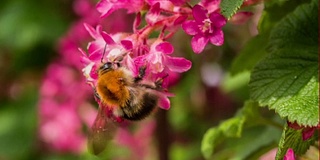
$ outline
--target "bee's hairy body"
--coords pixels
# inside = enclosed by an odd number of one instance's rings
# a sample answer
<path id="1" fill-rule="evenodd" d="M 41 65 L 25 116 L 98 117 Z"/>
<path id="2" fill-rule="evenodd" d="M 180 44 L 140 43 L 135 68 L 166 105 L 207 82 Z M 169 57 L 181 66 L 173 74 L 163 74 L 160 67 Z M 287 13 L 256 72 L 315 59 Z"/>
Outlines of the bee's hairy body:
<path id="1" fill-rule="evenodd" d="M 110 65 L 107 67 L 100 67 L 98 74 L 98 79 L 96 89 L 96 91 L 100 99 L 102 104 L 113 107 L 117 115 L 125 119 L 132 120 L 139 120 L 144 118 L 149 115 L 158 103 L 158 97 L 155 92 L 154 86 L 146 84 L 139 83 L 142 79 L 144 72 L 137 77 L 133 77 L 131 73 L 126 68 L 122 67 L 115 69 Z"/>

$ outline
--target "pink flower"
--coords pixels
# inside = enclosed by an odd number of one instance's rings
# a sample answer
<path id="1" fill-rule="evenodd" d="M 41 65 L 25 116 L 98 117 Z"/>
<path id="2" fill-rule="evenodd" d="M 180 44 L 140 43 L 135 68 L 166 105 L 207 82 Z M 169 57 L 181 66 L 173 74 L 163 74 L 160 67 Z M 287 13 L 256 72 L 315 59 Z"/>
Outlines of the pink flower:
<path id="1" fill-rule="evenodd" d="M 101 0 L 97 5 L 97 9 L 101 14 L 101 18 L 106 17 L 108 16 L 115 11 L 119 9 L 127 9 L 128 11 L 128 13 L 132 13 L 141 11 L 142 10 L 145 3 L 144 0 Z"/>
<path id="2" fill-rule="evenodd" d="M 192 40 L 191 41 L 192 48 L 195 53 L 199 53 L 203 51 L 209 40 L 212 44 L 219 46 L 221 46 L 224 42 L 224 36 L 223 32 L 221 28 L 226 24 L 226 19 L 220 14 L 216 12 L 208 13 L 208 10 L 203 7 L 199 5 L 195 5 L 192 10 L 194 20 L 187 21 L 182 24 L 182 27 L 186 33 L 193 36 Z"/>
<path id="3" fill-rule="evenodd" d="M 293 149 L 289 148 L 287 151 L 286 155 L 285 155 L 283 160 L 295 160 L 295 157 Z"/>
<path id="4" fill-rule="evenodd" d="M 77 78 L 79 73 L 70 67 L 59 63 L 52 63 L 47 70 L 47 74 L 44 78 L 40 91 L 39 108 L 40 129 L 39 132 L 41 139 L 53 149 L 60 151 L 78 153 L 84 150 L 85 146 L 85 136 L 82 132 L 82 119 L 77 112 L 78 108 L 81 106 L 85 107 L 85 101 L 86 97 L 90 96 L 89 87 L 84 84 L 84 80 Z M 89 121 L 89 118 L 85 118 Z M 77 93 L 75 94 L 76 89 Z"/>

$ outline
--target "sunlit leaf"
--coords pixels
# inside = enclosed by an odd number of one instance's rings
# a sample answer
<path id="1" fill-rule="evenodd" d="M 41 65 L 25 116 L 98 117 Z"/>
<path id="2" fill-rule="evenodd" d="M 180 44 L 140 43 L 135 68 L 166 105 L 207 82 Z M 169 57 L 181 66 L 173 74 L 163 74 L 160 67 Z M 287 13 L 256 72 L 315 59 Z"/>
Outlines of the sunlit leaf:
<path id="1" fill-rule="evenodd" d="M 296 121 L 299 125 L 316 126 L 319 122 L 319 116 L 318 99 L 319 95 L 318 86 L 319 86 L 318 79 L 318 40 L 317 4 L 313 3 L 309 5 L 303 5 L 290 14 L 279 23 L 272 32 L 269 47 L 271 54 L 259 63 L 255 68 L 251 76 L 250 84 L 251 95 L 252 99 L 257 100 L 261 106 L 268 105 L 270 109 L 274 109 L 282 118 L 287 117 L 292 122 Z"/>

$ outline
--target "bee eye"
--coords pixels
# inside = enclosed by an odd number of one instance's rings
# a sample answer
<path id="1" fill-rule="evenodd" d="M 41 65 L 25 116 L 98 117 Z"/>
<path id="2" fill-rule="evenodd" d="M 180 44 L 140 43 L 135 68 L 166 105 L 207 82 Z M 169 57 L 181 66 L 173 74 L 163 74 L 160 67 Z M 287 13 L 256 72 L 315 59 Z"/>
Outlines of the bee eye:
<path id="1" fill-rule="evenodd" d="M 112 63 L 110 62 L 108 62 L 104 64 L 100 67 L 100 70 L 107 70 L 112 69 Z"/>

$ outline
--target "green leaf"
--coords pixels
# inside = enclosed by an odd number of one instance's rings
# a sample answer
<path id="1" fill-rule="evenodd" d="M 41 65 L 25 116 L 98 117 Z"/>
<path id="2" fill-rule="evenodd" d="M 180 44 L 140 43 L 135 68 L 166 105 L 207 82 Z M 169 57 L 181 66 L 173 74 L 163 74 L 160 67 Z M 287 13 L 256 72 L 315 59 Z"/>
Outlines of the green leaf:
<path id="1" fill-rule="evenodd" d="M 244 0 L 222 0 L 220 4 L 221 11 L 222 15 L 224 15 L 227 19 L 228 17 L 228 19 L 232 17 L 241 6 L 242 5 Z"/>
<path id="2" fill-rule="evenodd" d="M 318 24 L 317 20 L 318 18 L 317 4 L 313 3 L 308 5 L 302 5 L 282 20 L 279 23 L 273 30 L 271 34 L 271 38 L 269 44 L 269 51 L 271 54 L 264 59 L 254 68 L 249 85 L 252 99 L 258 101 L 261 106 L 268 105 L 270 109 L 274 109 L 283 118 L 287 117 L 291 122 L 296 121 L 299 125 L 312 126 L 316 126 L 319 122 L 319 116 L 318 99 L 319 95 L 318 88 L 319 85 L 318 80 L 318 30 L 317 32 Z"/>
<path id="3" fill-rule="evenodd" d="M 213 152 L 214 152 L 215 146 L 223 141 L 224 137 L 221 131 L 217 128 L 210 128 L 204 135 L 204 137 L 202 141 L 201 148 L 202 153 L 206 159 L 210 158 Z"/>
<path id="4" fill-rule="evenodd" d="M 237 113 L 235 117 L 231 118 L 220 123 L 218 127 L 214 127 L 210 129 L 206 132 L 202 141 L 201 148 L 201 150 L 203 154 L 206 159 L 210 158 L 216 146 L 218 145 L 227 138 L 237 138 L 241 137 L 242 132 L 244 124 L 248 120 L 248 124 L 252 124 L 251 122 L 255 123 L 257 121 L 253 121 L 251 120 L 255 117 L 259 115 L 257 110 L 257 105 L 252 101 L 247 101 L 244 105 L 244 107 Z"/>
<path id="5" fill-rule="evenodd" d="M 250 72 L 246 71 L 242 72 L 241 72 L 235 75 L 228 74 L 224 77 L 222 81 L 221 88 L 223 91 L 228 93 L 229 92 L 234 91 L 242 87 L 247 87 L 248 81 L 249 83 L 250 76 Z M 241 94 L 243 94 L 242 92 Z"/>
<path id="6" fill-rule="evenodd" d="M 288 149 L 291 148 L 293 149 L 295 154 L 300 155 L 304 154 L 308 149 L 309 149 L 310 145 L 314 144 L 318 137 L 314 136 L 309 139 L 304 141 L 302 138 L 302 129 L 298 130 L 293 129 L 289 127 L 286 125 L 284 129 L 279 143 L 278 150 L 276 157 L 276 160 L 282 160 Z"/>
<path id="7" fill-rule="evenodd" d="M 302 3 L 305 3 L 305 1 L 296 0 L 294 1 L 285 1 L 281 2 L 277 0 L 278 1 L 270 2 L 272 1 L 265 2 L 265 8 L 262 13 L 259 23 L 258 27 L 259 31 L 259 35 L 252 38 L 248 41 L 240 52 L 238 56 L 233 60 L 232 65 L 230 70 L 232 75 L 236 74 L 243 71 L 251 71 L 256 64 L 269 53 L 266 50 L 268 41 L 270 37 L 270 33 L 274 26 L 279 23 L 279 22 L 284 16 L 293 11 L 296 7 Z"/>
<path id="8" fill-rule="evenodd" d="M 245 120 L 244 117 L 234 117 L 223 122 L 216 128 L 212 128 L 210 129 L 206 132 L 202 141 L 201 150 L 203 154 L 206 159 L 210 158 L 216 146 L 222 142 L 225 138 L 237 137 L 238 138 L 241 136 L 242 130 L 243 125 Z"/>

